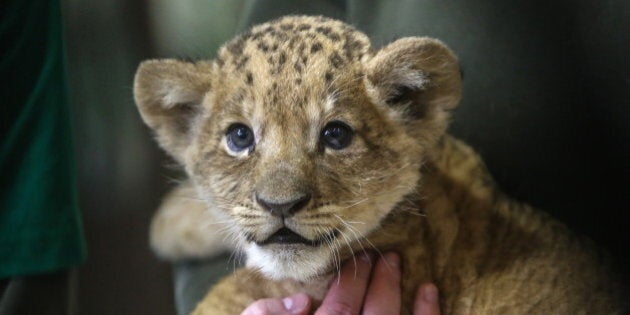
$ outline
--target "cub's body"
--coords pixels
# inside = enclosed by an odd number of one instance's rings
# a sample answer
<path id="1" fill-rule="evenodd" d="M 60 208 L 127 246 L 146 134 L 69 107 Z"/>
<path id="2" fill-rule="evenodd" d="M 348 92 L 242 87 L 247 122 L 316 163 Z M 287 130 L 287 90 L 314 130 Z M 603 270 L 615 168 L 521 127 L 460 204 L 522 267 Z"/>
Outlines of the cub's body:
<path id="1" fill-rule="evenodd" d="M 190 63 L 173 60 L 143 62 L 136 75 L 135 97 L 144 121 L 155 131 L 160 145 L 185 167 L 195 199 L 181 206 L 171 197 L 153 226 L 152 246 L 165 257 L 204 256 L 215 243 L 210 234 L 219 230 L 247 255 L 247 266 L 220 282 L 199 305 L 195 314 L 237 314 L 256 299 L 307 291 L 316 301 L 322 298 L 329 282 L 341 262 L 361 250 L 398 251 L 403 259 L 403 305 L 409 308 L 415 287 L 421 282 L 432 281 L 440 288 L 443 312 L 461 314 L 547 313 L 559 314 L 603 314 L 621 312 L 614 283 L 595 252 L 556 221 L 526 206 L 511 201 L 496 190 L 481 160 L 469 147 L 445 134 L 450 112 L 460 101 L 461 81 L 457 59 L 441 42 L 426 38 L 402 38 L 375 52 L 364 34 L 341 22 L 319 17 L 287 17 L 255 27 L 223 46 L 215 60 Z"/>

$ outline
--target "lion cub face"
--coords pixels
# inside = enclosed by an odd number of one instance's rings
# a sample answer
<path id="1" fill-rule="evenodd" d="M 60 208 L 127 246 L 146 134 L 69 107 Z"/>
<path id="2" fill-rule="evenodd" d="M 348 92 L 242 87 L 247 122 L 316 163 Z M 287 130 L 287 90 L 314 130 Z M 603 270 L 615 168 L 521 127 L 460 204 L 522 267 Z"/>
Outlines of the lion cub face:
<path id="1" fill-rule="evenodd" d="M 160 145 L 183 165 L 211 209 L 223 214 L 232 235 L 247 253 L 249 265 L 259 268 L 270 278 L 304 280 L 327 271 L 342 258 L 340 254 L 378 226 L 380 222 L 418 183 L 423 156 L 445 129 L 449 110 L 456 106 L 460 96 L 460 78 L 456 59 L 444 45 L 435 40 L 424 38 L 403 38 L 374 53 L 365 35 L 338 21 L 317 17 L 287 17 L 255 27 L 222 47 L 216 60 L 191 63 L 173 60 L 155 60 L 142 63 L 136 75 L 134 94 L 143 120 L 155 131 Z"/>

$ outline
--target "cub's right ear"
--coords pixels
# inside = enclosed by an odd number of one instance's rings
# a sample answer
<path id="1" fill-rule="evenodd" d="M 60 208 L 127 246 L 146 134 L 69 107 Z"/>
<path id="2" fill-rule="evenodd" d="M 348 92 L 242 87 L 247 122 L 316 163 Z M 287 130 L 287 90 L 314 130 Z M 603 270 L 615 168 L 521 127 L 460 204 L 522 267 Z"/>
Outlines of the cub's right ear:
<path id="1" fill-rule="evenodd" d="M 135 101 L 144 122 L 154 131 L 161 146 L 179 162 L 183 162 L 183 156 L 191 141 L 191 135 L 196 119 L 203 111 L 202 103 L 205 96 L 211 89 L 211 79 L 212 69 L 210 62 L 201 62 L 193 63 L 170 59 L 150 60 L 141 63 L 135 75 L 134 90 Z"/>

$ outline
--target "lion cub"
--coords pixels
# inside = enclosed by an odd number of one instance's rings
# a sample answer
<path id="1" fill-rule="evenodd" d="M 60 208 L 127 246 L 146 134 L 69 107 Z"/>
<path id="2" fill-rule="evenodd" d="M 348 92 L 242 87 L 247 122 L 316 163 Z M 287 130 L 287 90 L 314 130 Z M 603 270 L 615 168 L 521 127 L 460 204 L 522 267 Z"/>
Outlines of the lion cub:
<path id="1" fill-rule="evenodd" d="M 451 110 L 459 104 L 461 89 L 460 72 L 456 56 L 438 40 L 416 37 L 403 38 L 375 51 L 366 35 L 339 21 L 321 17 L 289 16 L 255 27 L 224 45 L 213 61 L 152 60 L 143 62 L 136 73 L 134 91 L 136 103 L 145 122 L 155 131 L 159 144 L 185 168 L 198 199 L 203 200 L 208 211 L 199 211 L 201 201 L 189 201 L 179 207 L 170 199 L 171 218 L 185 220 L 185 226 L 215 219 L 247 256 L 247 266 L 222 280 L 197 307 L 195 314 L 238 314 L 255 299 L 285 296 L 302 290 L 320 301 L 340 262 L 363 249 L 395 250 L 402 255 L 404 315 L 409 313 L 415 287 L 421 282 L 432 281 L 439 287 L 444 314 L 621 314 L 618 291 L 595 253 L 585 242 L 569 233 L 564 226 L 530 207 L 511 201 L 496 190 L 480 158 L 467 146 L 445 134 Z M 159 237 L 154 238 L 154 247 L 163 249 L 164 256 L 209 251 L 215 238 L 211 224 L 206 230 L 208 235 L 163 246 Z M 169 221 L 162 220 L 157 229 L 169 229 Z M 212 219 L 193 219 L 211 213 Z"/>

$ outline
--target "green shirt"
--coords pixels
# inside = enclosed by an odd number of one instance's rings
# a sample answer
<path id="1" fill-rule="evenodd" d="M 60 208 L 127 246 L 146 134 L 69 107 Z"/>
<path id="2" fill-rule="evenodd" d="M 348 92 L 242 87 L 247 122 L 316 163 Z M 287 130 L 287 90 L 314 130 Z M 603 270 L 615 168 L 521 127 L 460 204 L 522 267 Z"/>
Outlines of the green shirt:
<path id="1" fill-rule="evenodd" d="M 68 268 L 82 262 L 86 255 L 85 245 L 77 203 L 68 100 L 63 55 L 61 18 L 58 0 L 13 0 L 0 3 L 0 76 L 4 83 L 0 85 L 0 279 L 13 276 L 47 272 Z"/>

